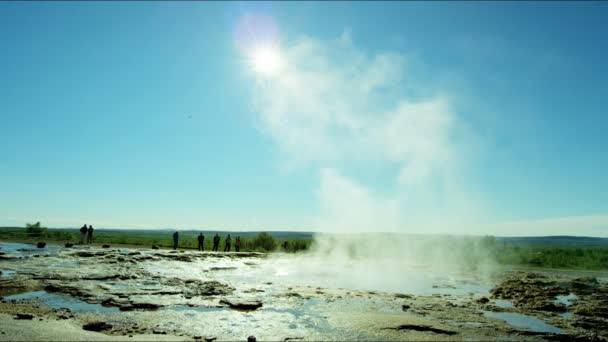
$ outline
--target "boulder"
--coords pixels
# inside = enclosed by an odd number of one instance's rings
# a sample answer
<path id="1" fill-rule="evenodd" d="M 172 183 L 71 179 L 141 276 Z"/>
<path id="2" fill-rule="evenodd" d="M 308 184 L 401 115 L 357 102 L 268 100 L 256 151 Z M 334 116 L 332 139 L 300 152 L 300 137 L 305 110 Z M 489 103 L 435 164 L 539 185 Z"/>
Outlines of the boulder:
<path id="1" fill-rule="evenodd" d="M 66 243 L 65 246 L 64 244 L 65 248 L 70 248 L 74 246 L 74 244 L 72 243 L 68 243 L 70 242 Z"/>
<path id="2" fill-rule="evenodd" d="M 109 248 L 112 246 L 105 244 L 101 246 L 103 247 L 101 248 Z"/>
<path id="3" fill-rule="evenodd" d="M 157 250 L 158 248 L 159 250 L 159 247 L 155 245 L 153 245 L 152 248 L 153 249 Z"/>
<path id="4" fill-rule="evenodd" d="M 46 246 L 46 242 L 38 242 L 37 244 L 37 248 L 44 248 Z"/>

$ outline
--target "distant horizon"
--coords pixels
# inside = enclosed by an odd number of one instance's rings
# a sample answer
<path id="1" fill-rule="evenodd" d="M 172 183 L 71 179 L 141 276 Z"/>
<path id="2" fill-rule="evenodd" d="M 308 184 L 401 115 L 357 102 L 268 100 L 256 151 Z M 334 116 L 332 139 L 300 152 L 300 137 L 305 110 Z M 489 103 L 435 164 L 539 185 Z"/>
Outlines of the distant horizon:
<path id="1" fill-rule="evenodd" d="M 298 234 L 318 234 L 355 235 L 388 234 L 400 235 L 450 237 L 479 237 L 490 236 L 498 238 L 556 238 L 560 237 L 569 238 L 587 238 L 608 239 L 608 236 L 569 235 L 506 235 L 484 234 L 465 234 L 443 233 L 414 233 L 402 232 L 380 231 L 335 232 L 325 231 L 290 230 L 288 229 L 281 230 L 261 229 L 250 230 L 236 229 L 222 229 L 200 228 L 152 228 L 100 227 L 92 226 L 97 230 L 113 230 L 136 231 L 174 231 L 213 232 L 224 232 L 228 233 L 232 232 L 247 233 L 251 233 L 268 232 Z M 71 229 L 78 230 L 81 226 L 75 227 L 44 227 L 50 229 Z M 25 226 L 0 226 L 0 229 L 13 228 L 25 228 Z"/>

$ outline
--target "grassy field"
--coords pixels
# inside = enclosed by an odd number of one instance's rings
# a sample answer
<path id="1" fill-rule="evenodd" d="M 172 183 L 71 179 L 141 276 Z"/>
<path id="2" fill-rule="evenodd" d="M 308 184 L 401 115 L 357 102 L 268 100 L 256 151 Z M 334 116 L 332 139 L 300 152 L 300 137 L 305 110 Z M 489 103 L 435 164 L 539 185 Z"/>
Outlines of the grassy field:
<path id="1" fill-rule="evenodd" d="M 507 266 L 585 270 L 608 270 L 608 239 L 569 237 L 521 238 L 496 238 L 487 235 L 486 237 L 461 239 L 458 243 L 452 238 L 441 237 L 433 238 L 425 237 L 431 247 L 435 241 L 450 239 L 450 245 L 465 252 L 463 260 L 475 263 L 475 258 L 479 258 L 479 251 L 483 251 L 484 257 L 490 257 L 499 264 Z M 232 251 L 234 251 L 234 243 L 236 236 L 241 236 L 241 251 L 255 251 L 270 252 L 275 251 L 298 252 L 308 250 L 314 242 L 312 234 L 295 232 L 239 232 L 203 231 L 205 237 L 204 250 L 211 250 L 213 237 L 217 232 L 221 238 L 219 251 L 223 250 L 226 236 L 229 232 L 232 237 Z M 172 230 L 132 230 L 98 229 L 94 235 L 94 244 L 126 245 L 148 247 L 155 245 L 161 247 L 172 247 Z M 37 230 L 18 227 L 0 227 L 0 240 L 5 241 L 34 242 L 43 241 L 58 243 L 76 242 L 80 239 L 78 229 L 49 229 L 41 228 Z M 199 231 L 179 231 L 179 249 L 196 249 L 198 245 L 197 238 Z M 285 242 L 289 243 L 286 251 L 282 246 Z"/>

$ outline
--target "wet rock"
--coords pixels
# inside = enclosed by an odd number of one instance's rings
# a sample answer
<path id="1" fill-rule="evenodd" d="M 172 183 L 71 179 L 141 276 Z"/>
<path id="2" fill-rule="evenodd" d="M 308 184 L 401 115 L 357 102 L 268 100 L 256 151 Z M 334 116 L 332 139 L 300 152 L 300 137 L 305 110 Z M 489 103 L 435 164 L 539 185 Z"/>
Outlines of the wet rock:
<path id="1" fill-rule="evenodd" d="M 65 243 L 64 247 L 67 248 L 71 248 L 75 245 L 72 243 Z"/>
<path id="2" fill-rule="evenodd" d="M 158 329 L 154 329 L 153 332 L 153 334 L 167 334 L 166 331 Z"/>
<path id="3" fill-rule="evenodd" d="M 154 244 L 151 248 L 156 250 L 160 248 L 159 247 L 155 245 Z"/>
<path id="4" fill-rule="evenodd" d="M 265 291 L 261 289 L 252 288 L 250 289 L 242 291 L 245 293 L 261 293 L 265 292 Z"/>
<path id="5" fill-rule="evenodd" d="M 397 293 L 394 296 L 397 298 L 412 299 L 413 297 L 412 295 Z M 349 294 L 351 293 L 346 293 Z"/>
<path id="6" fill-rule="evenodd" d="M 102 248 L 111 248 L 111 246 L 106 244 L 102 245 Z"/>
<path id="7" fill-rule="evenodd" d="M 44 248 L 46 246 L 46 242 L 38 242 L 37 244 L 37 248 Z"/>
<path id="8" fill-rule="evenodd" d="M 210 267 L 209 270 L 214 271 L 229 270 L 233 270 L 238 268 L 235 267 Z"/>
<path id="9" fill-rule="evenodd" d="M 479 304 L 487 304 L 490 300 L 486 297 L 480 297 L 482 298 L 478 298 L 475 302 Z"/>
<path id="10" fill-rule="evenodd" d="M 82 257 L 92 257 L 96 254 L 90 251 L 80 251 L 76 253 L 77 256 Z"/>
<path id="11" fill-rule="evenodd" d="M 247 342 L 256 342 L 257 340 L 255 336 L 252 335 L 247 338 Z"/>
<path id="12" fill-rule="evenodd" d="M 32 320 L 34 317 L 34 315 L 30 313 L 17 313 L 15 317 L 15 319 L 24 320 Z"/>
<path id="13" fill-rule="evenodd" d="M 96 322 L 91 322 L 84 325 L 83 324 L 83 329 L 86 330 L 99 332 L 100 331 L 112 330 L 113 325 L 102 321 L 94 321 Z"/>
<path id="14" fill-rule="evenodd" d="M 163 306 L 158 304 L 152 303 L 129 303 L 131 304 L 127 304 L 120 306 L 119 307 L 120 311 L 145 310 L 156 310 Z"/>
<path id="15" fill-rule="evenodd" d="M 241 301 L 233 299 L 222 299 L 221 301 L 220 299 L 220 304 L 224 304 L 229 306 L 231 308 L 236 310 L 249 311 L 255 310 L 263 306 L 262 302 L 257 300 L 245 301 Z"/>
<path id="16" fill-rule="evenodd" d="M 217 340 L 217 337 L 206 337 L 204 338 L 206 342 L 211 342 Z"/>
<path id="17" fill-rule="evenodd" d="M 451 335 L 455 335 L 459 333 L 458 332 L 446 330 L 424 325 L 408 324 L 403 324 L 396 327 L 392 327 L 384 328 L 385 329 L 396 330 L 400 331 L 401 330 L 411 330 L 425 332 L 431 332 L 439 334 Z"/>
<path id="18" fill-rule="evenodd" d="M 402 311 L 408 311 L 406 310 L 410 309 L 411 306 L 407 304 L 403 304 L 402 307 Z"/>

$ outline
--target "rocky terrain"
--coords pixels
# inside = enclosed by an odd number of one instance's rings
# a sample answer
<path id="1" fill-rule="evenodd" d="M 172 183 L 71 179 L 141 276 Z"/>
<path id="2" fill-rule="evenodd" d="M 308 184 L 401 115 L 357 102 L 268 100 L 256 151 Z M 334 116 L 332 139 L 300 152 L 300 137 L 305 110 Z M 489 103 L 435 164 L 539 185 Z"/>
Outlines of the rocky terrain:
<path id="1" fill-rule="evenodd" d="M 277 282 L 273 277 L 246 277 L 272 260 L 268 255 L 259 253 L 225 253 L 140 249 L 47 246 L 38 250 L 35 246 L 0 243 L 0 340 L 244 340 L 250 339 L 278 341 L 327 340 L 606 340 L 608 335 L 608 287 L 604 279 L 557 273 L 504 272 L 484 289 L 466 291 L 465 283 L 438 283 L 426 294 L 367 291 L 336 287 L 303 285 L 296 281 Z"/>

